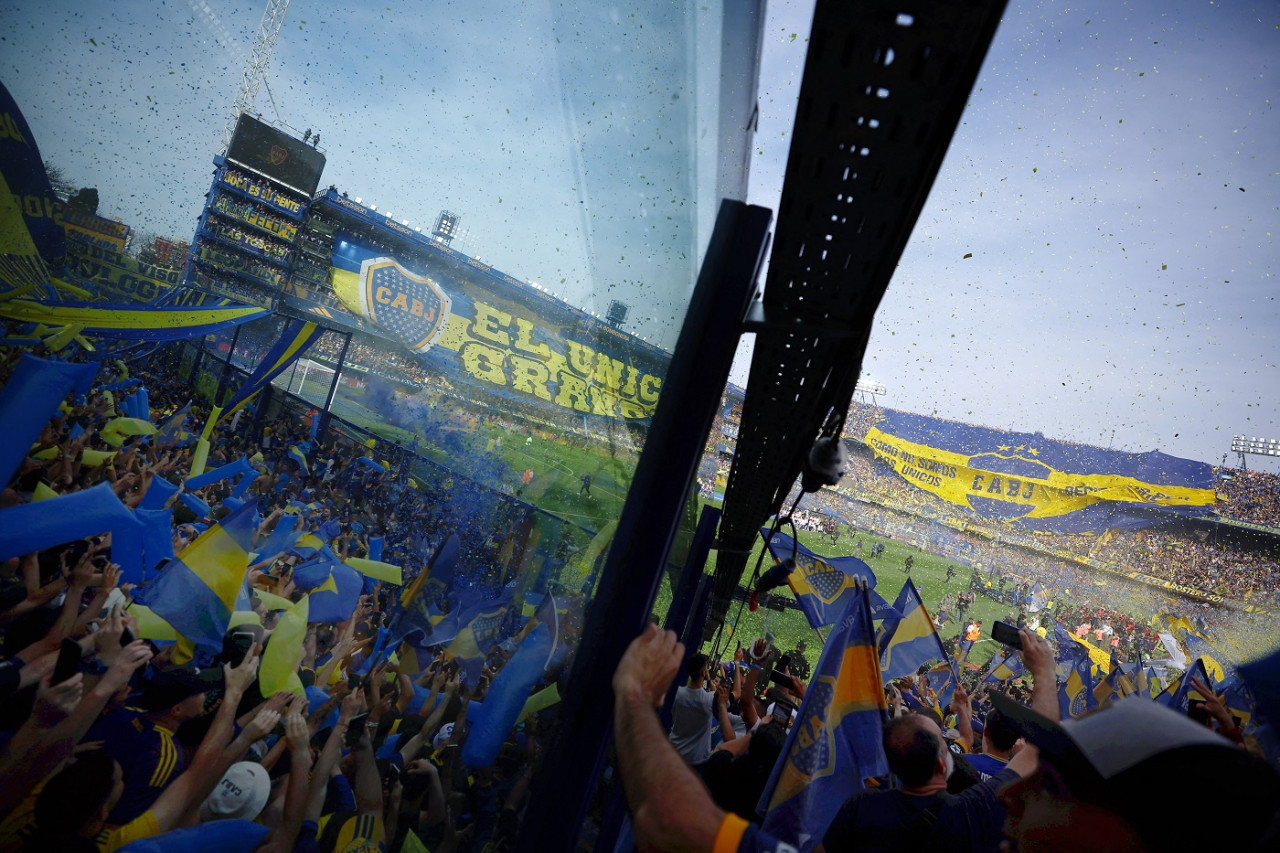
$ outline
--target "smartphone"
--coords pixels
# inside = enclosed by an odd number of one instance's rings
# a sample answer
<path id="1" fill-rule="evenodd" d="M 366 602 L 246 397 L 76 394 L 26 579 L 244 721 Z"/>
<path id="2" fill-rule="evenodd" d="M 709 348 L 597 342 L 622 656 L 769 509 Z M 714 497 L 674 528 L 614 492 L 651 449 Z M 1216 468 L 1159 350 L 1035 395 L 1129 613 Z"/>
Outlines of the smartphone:
<path id="1" fill-rule="evenodd" d="M 1012 648 L 1018 649 L 1022 649 L 1022 642 L 1019 630 L 1014 626 L 1004 622 L 997 621 L 993 623 L 991 631 L 992 638 L 1001 643 Z"/>
<path id="2" fill-rule="evenodd" d="M 236 632 L 232 634 L 232 648 L 229 663 L 234 668 L 240 666 L 252 648 L 256 640 L 255 635 L 250 632 Z"/>
<path id="3" fill-rule="evenodd" d="M 120 646 L 123 648 L 134 642 L 136 638 L 129 627 L 125 626 L 123 629 L 120 639 Z"/>
<path id="4" fill-rule="evenodd" d="M 780 669 L 775 669 L 769 673 L 769 681 L 774 684 L 781 686 L 789 690 L 793 689 L 794 685 L 790 675 L 783 674 Z"/>
<path id="5" fill-rule="evenodd" d="M 784 654 L 778 660 L 775 668 L 779 670 L 788 670 L 790 661 L 790 654 Z"/>
<path id="6" fill-rule="evenodd" d="M 51 685 L 57 685 L 67 680 L 78 672 L 82 654 L 81 648 L 77 642 L 71 639 L 64 639 L 60 647 L 59 653 L 51 679 Z"/>
<path id="7" fill-rule="evenodd" d="M 364 713 L 356 716 L 351 719 L 346 732 L 344 745 L 348 749 L 355 749 L 358 745 L 368 720 L 368 713 Z"/>

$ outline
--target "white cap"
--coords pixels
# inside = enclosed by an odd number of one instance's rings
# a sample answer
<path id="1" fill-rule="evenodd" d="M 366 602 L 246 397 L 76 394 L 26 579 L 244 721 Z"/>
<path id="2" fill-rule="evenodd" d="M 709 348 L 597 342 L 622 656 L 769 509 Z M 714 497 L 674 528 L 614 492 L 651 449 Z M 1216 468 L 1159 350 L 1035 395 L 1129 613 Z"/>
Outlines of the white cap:
<path id="1" fill-rule="evenodd" d="M 261 765 L 243 760 L 230 767 L 200 808 L 200 821 L 205 822 L 228 819 L 254 820 L 265 806 L 270 795 L 271 785 L 268 773 Z"/>

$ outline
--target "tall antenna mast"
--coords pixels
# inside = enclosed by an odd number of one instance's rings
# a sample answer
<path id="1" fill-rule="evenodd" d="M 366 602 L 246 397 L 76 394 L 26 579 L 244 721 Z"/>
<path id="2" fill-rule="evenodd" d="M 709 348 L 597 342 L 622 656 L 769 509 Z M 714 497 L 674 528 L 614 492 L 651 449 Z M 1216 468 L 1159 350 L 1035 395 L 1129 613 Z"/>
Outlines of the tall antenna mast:
<path id="1" fill-rule="evenodd" d="M 224 128 L 224 149 L 228 146 L 236 124 L 242 112 L 251 112 L 254 106 L 259 87 L 263 80 L 290 0 L 268 0 L 256 35 L 249 59 L 244 68 L 240 88 Z"/>

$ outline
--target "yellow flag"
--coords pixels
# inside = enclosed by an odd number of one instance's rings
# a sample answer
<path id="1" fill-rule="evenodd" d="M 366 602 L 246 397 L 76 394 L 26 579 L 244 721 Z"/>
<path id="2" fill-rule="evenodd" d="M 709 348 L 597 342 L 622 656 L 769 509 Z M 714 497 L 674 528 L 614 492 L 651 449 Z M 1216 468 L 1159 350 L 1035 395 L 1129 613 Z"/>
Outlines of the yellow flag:
<path id="1" fill-rule="evenodd" d="M 403 576 L 402 567 L 383 562 L 361 558 L 348 558 L 346 562 L 350 567 L 355 569 L 365 576 L 393 584 L 398 586 L 403 585 Z"/>
<path id="2" fill-rule="evenodd" d="M 254 589 L 253 591 L 261 601 L 268 611 L 285 610 L 291 610 L 294 604 L 288 599 L 270 592 L 259 589 Z"/>
<path id="3" fill-rule="evenodd" d="M 137 620 L 138 636 L 143 639 L 172 641 L 178 639 L 178 635 L 175 629 L 167 622 L 145 605 L 134 603 L 128 607 L 128 613 Z"/>
<path id="4" fill-rule="evenodd" d="M 307 631 L 307 623 L 309 612 L 309 599 L 305 596 L 283 614 L 263 655 L 258 677 L 260 690 L 265 699 L 283 690 L 303 695 L 304 689 L 297 673 Z"/>

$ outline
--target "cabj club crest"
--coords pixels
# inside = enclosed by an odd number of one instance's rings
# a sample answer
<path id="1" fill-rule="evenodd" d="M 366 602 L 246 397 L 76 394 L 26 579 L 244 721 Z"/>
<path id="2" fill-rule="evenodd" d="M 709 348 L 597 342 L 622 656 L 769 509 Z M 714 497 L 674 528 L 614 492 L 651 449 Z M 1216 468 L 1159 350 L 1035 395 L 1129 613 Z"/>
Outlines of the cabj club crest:
<path id="1" fill-rule="evenodd" d="M 797 562 L 803 570 L 805 579 L 813 591 L 824 604 L 829 605 L 835 602 L 850 584 L 850 578 L 843 572 L 822 561 L 815 561 L 801 555 L 797 557 Z"/>
<path id="2" fill-rule="evenodd" d="M 1038 483 L 1048 479 L 1055 470 L 1037 458 L 1039 451 L 1026 445 L 1010 446 L 1001 444 L 996 452 L 987 452 L 968 457 L 967 466 L 975 471 L 990 472 L 972 487 L 984 493 L 979 495 L 969 494 L 968 501 L 970 506 L 988 515 L 1010 521 L 1025 516 L 1035 508 L 1033 500 Z"/>
<path id="3" fill-rule="evenodd" d="M 799 727 L 796 738 L 774 795 L 775 802 L 789 798 L 817 778 L 831 774 L 834 768 L 834 737 L 828 717 L 835 692 L 835 680 L 829 676 L 820 676 L 809 689 L 806 699 L 808 715 L 795 724 Z"/>
<path id="4" fill-rule="evenodd" d="M 412 351 L 421 353 L 429 350 L 443 330 L 451 308 L 451 299 L 434 281 L 410 273 L 390 258 L 382 257 L 363 261 L 360 274 L 362 307 L 366 315 L 375 323 L 393 333 Z"/>

